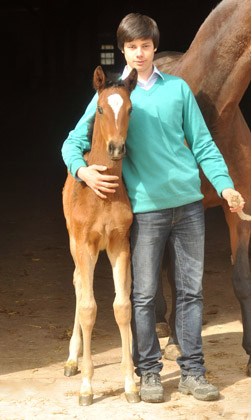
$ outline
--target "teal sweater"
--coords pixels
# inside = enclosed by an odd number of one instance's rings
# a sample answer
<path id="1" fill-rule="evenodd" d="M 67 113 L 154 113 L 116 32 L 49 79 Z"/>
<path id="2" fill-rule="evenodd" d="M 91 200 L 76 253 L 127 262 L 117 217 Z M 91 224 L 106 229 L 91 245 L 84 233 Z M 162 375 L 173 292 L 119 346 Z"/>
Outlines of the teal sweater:
<path id="1" fill-rule="evenodd" d="M 123 161 L 123 176 L 134 213 L 145 212 L 180 206 L 203 199 L 200 187 L 199 165 L 220 196 L 223 189 L 234 187 L 223 158 L 216 145 L 212 140 L 196 101 L 187 83 L 180 78 L 162 73 L 163 79 L 159 77 L 153 86 L 148 90 L 143 89 L 137 85 L 131 96 L 133 110 L 130 120 L 126 142 L 127 154 Z M 96 111 L 97 98 L 96 94 L 74 130 L 70 132 L 63 145 L 62 152 L 63 158 L 71 174 L 75 177 L 79 167 L 87 165 L 82 155 L 91 148 L 87 138 L 88 123 Z M 185 138 L 189 148 L 184 143 Z"/>

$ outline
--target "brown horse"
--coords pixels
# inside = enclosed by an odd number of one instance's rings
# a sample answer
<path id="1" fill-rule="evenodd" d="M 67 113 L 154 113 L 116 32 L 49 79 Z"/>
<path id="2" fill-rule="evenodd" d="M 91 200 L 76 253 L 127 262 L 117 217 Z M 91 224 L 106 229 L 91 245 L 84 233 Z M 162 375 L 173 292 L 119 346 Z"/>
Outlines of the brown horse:
<path id="1" fill-rule="evenodd" d="M 195 95 L 206 122 L 214 140 L 223 154 L 236 188 L 246 200 L 245 209 L 250 214 L 251 207 L 251 134 L 239 107 L 240 101 L 250 82 L 251 76 L 251 0 L 223 0 L 211 13 L 200 28 L 186 54 L 171 52 L 167 52 L 156 55 L 155 63 L 160 70 L 180 77 L 187 81 Z M 240 303 L 243 323 L 243 346 L 250 357 L 247 368 L 247 374 L 251 377 L 251 279 L 249 261 L 249 246 L 251 226 L 249 222 L 241 220 L 237 215 L 230 212 L 226 202 L 218 197 L 216 192 L 201 172 L 202 190 L 204 197 L 204 208 L 222 205 L 229 229 L 232 254 L 232 261 L 234 265 L 233 278 L 233 285 L 236 296 Z M 172 319 L 173 321 L 175 308 L 173 304 Z M 174 332 L 174 322 L 171 327 Z"/>
<path id="2" fill-rule="evenodd" d="M 120 330 L 122 345 L 122 366 L 125 376 L 125 391 L 128 402 L 139 402 L 139 397 L 134 379 L 134 369 L 130 351 L 130 329 L 131 305 L 130 301 L 131 283 L 129 233 L 130 226 L 132 222 L 132 213 L 125 186 L 122 181 L 122 159 L 125 153 L 125 144 L 131 108 L 130 94 L 137 82 L 137 73 L 134 69 L 124 82 L 106 85 L 106 78 L 101 67 L 97 67 L 94 73 L 94 86 L 99 95 L 93 131 L 91 151 L 85 155 L 88 165 L 94 164 L 107 166 L 107 173 L 119 176 L 119 186 L 114 194 L 110 194 L 109 198 L 103 199 L 99 197 L 88 187 L 82 182 L 76 181 L 69 173 L 63 191 L 63 204 L 67 227 L 69 233 L 71 253 L 75 263 L 74 280 L 76 295 L 76 309 L 73 333 L 70 343 L 70 352 L 68 360 L 65 366 L 65 375 L 70 376 L 76 374 L 78 367 L 78 358 L 82 346 L 81 329 L 83 334 L 83 358 L 81 371 L 82 379 L 79 401 L 80 405 L 90 405 L 93 400 L 93 394 L 91 382 L 94 371 L 91 355 L 91 336 L 96 316 L 97 308 L 93 291 L 93 274 L 100 250 L 106 249 L 109 258 L 112 266 L 116 295 L 113 305 L 115 318 Z"/>

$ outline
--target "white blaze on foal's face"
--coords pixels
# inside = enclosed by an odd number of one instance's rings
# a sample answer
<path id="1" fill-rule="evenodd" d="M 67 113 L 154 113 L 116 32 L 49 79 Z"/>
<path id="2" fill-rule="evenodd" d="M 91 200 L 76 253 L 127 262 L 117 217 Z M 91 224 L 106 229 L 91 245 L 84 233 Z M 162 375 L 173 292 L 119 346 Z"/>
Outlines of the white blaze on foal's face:
<path id="1" fill-rule="evenodd" d="M 115 120 L 116 126 L 117 128 L 117 121 L 119 112 L 123 103 L 123 101 L 122 97 L 118 94 L 113 94 L 108 97 L 108 103 L 111 107 L 113 111 L 115 116 Z"/>

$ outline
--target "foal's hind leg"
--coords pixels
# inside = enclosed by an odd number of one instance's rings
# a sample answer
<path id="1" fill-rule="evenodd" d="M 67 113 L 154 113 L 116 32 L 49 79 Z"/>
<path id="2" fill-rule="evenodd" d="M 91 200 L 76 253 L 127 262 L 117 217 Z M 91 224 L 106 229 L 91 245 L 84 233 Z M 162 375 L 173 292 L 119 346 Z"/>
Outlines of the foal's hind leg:
<path id="1" fill-rule="evenodd" d="M 131 355 L 130 340 L 131 303 L 130 299 L 131 285 L 130 250 L 128 240 L 119 239 L 116 244 L 112 248 L 107 250 L 108 255 L 113 269 L 113 274 L 116 296 L 113 305 L 115 318 L 119 328 L 122 342 L 122 360 L 121 365 L 125 378 L 125 394 L 128 402 L 139 402 L 140 400 L 139 394 L 134 379 L 134 368 Z"/>
<path id="2" fill-rule="evenodd" d="M 76 302 L 75 317 L 73 331 L 69 347 L 69 356 L 64 368 L 64 375 L 68 377 L 76 374 L 78 370 L 78 358 L 80 354 L 82 346 L 82 338 L 81 327 L 79 321 L 79 303 L 81 296 L 81 279 L 79 270 L 76 266 L 74 273 L 73 283 L 74 283 L 76 298 Z"/>

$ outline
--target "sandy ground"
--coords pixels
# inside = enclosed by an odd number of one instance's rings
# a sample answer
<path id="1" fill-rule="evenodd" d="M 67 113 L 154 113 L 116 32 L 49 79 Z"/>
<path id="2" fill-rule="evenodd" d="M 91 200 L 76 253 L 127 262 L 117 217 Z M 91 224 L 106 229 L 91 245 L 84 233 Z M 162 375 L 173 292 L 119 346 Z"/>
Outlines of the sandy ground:
<path id="1" fill-rule="evenodd" d="M 205 306 L 204 311 L 203 340 L 208 379 L 220 388 L 221 400 L 214 402 L 200 402 L 189 396 L 184 396 L 177 391 L 180 373 L 176 362 L 165 360 L 162 376 L 165 393 L 165 402 L 161 404 L 128 404 L 123 393 L 123 379 L 120 369 L 121 350 L 119 332 L 114 320 L 112 305 L 114 293 L 110 267 L 105 254 L 101 254 L 95 273 L 95 293 L 98 306 L 98 316 L 94 331 L 92 348 L 95 371 L 93 385 L 95 394 L 94 405 L 82 408 L 78 404 L 78 394 L 81 378 L 80 373 L 70 378 L 63 377 L 63 367 L 68 355 L 69 336 L 73 325 L 75 301 L 72 279 L 73 264 L 68 249 L 68 240 L 61 209 L 61 189 L 64 177 L 64 171 L 56 175 L 48 167 L 45 173 L 33 167 L 27 174 L 19 168 L 19 180 L 9 178 L 8 186 L 2 184 L 1 213 L 0 298 L 1 335 L 0 348 L 0 420 L 60 419 L 103 420 L 145 420 L 162 419 L 191 420 L 225 419 L 238 420 L 251 419 L 251 378 L 246 377 L 245 370 L 248 358 L 242 347 L 242 328 L 239 305 L 232 291 L 230 256 L 228 233 L 221 210 L 213 209 L 207 212 L 207 234 L 204 285 Z M 170 303 L 170 292 L 167 286 L 164 293 Z M 161 338 L 163 352 L 168 338 Z"/>

